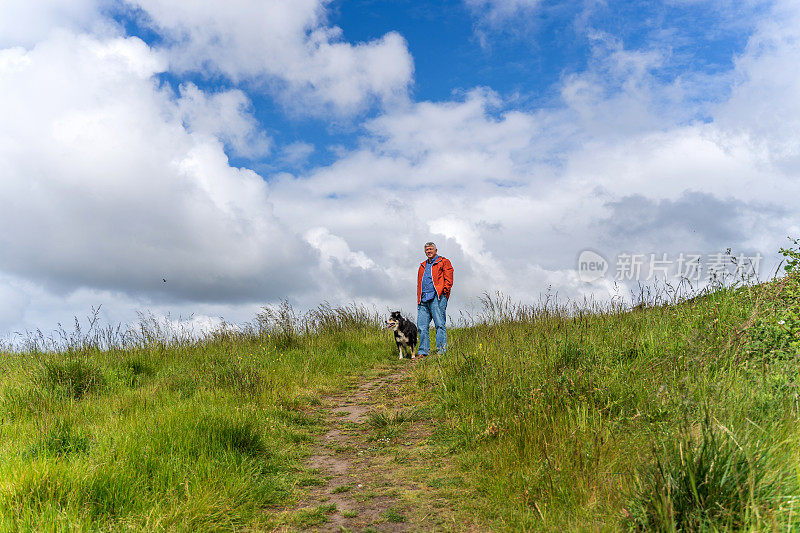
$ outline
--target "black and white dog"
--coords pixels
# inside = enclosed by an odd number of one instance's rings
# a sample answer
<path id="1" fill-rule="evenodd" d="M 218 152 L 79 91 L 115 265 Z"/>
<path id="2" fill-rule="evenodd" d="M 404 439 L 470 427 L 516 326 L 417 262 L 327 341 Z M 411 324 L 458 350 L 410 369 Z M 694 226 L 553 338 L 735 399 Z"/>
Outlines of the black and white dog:
<path id="1" fill-rule="evenodd" d="M 410 349 L 410 358 L 414 360 L 418 333 L 417 328 L 414 323 L 402 317 L 400 311 L 396 311 L 391 313 L 389 320 L 387 322 L 388 327 L 394 331 L 394 336 L 399 353 L 399 358 L 403 360 L 406 349 Z"/>

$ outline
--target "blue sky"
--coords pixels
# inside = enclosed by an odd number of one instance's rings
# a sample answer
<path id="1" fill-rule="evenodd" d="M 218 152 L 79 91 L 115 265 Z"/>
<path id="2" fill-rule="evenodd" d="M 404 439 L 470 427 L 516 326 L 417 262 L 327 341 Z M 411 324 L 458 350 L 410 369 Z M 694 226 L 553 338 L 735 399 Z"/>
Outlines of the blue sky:
<path id="1" fill-rule="evenodd" d="M 543 2 L 534 9 L 523 9 L 500 27 L 480 20 L 488 8 L 472 8 L 461 0 L 429 2 L 393 2 L 361 0 L 327 3 L 327 22 L 342 29 L 344 41 L 362 43 L 372 41 L 391 31 L 403 35 L 414 62 L 414 77 L 409 96 L 416 101 L 447 101 L 476 87 L 486 87 L 498 93 L 504 102 L 494 112 L 512 109 L 528 110 L 559 105 L 559 82 L 564 76 L 585 70 L 591 60 L 597 32 L 613 37 L 626 49 L 666 49 L 665 63 L 652 71 L 657 78 L 667 83 L 688 72 L 712 75 L 732 69 L 734 58 L 742 52 L 753 29 L 751 21 L 766 8 L 766 4 L 727 10 L 712 2 L 665 3 L 659 2 L 586 2 L 582 7 L 575 2 Z M 358 123 L 381 112 L 374 107 L 364 109 L 355 116 L 330 118 L 288 114 L 269 93 L 250 83 L 236 84 L 221 76 L 198 72 L 176 75 L 166 72 L 159 77 L 177 91 L 180 83 L 192 82 L 210 93 L 238 86 L 248 94 L 253 106 L 253 114 L 263 128 L 273 134 L 279 144 L 313 143 L 318 149 L 300 166 L 267 158 L 242 158 L 229 152 L 233 165 L 257 167 L 265 175 L 280 171 L 301 172 L 309 167 L 333 163 L 336 156 L 325 147 L 353 147 L 362 133 Z M 164 37 L 147 24 L 147 13 L 114 5 L 109 14 L 124 27 L 128 35 L 139 37 L 152 47 L 164 43 Z M 697 99 L 708 102 L 725 95 L 702 93 Z"/>
<path id="2" fill-rule="evenodd" d="M 457 269 L 453 311 L 468 310 L 483 292 L 501 291 L 528 302 L 550 288 L 569 298 L 618 298 L 620 287 L 609 278 L 588 283 L 576 276 L 576 259 L 583 250 L 597 251 L 611 263 L 620 254 L 709 254 L 727 249 L 774 260 L 787 235 L 797 235 L 800 216 L 794 204 L 800 169 L 800 76 L 794 73 L 800 54 L 800 8 L 789 0 L 745 1 L 668 0 L 659 2 L 507 0 L 407 1 L 237 0 L 223 4 L 177 0 L 10 0 L 0 21 L 0 117 L 0 197 L 15 199 L 0 216 L 0 335 L 64 323 L 100 304 L 108 322 L 129 322 L 143 309 L 161 316 L 190 316 L 197 327 L 250 319 L 257 308 L 285 298 L 303 310 L 323 302 L 361 301 L 380 309 L 413 310 L 415 265 L 423 242 L 435 240 Z"/>

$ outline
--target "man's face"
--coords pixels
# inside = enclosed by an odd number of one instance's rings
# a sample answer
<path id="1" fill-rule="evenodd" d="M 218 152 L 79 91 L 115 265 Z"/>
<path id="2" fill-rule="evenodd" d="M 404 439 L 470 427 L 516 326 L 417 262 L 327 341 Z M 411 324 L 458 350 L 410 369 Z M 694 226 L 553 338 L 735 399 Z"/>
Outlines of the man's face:
<path id="1" fill-rule="evenodd" d="M 431 246 L 426 246 L 424 250 L 425 250 L 425 254 L 428 259 L 435 257 L 437 250 L 435 247 Z"/>

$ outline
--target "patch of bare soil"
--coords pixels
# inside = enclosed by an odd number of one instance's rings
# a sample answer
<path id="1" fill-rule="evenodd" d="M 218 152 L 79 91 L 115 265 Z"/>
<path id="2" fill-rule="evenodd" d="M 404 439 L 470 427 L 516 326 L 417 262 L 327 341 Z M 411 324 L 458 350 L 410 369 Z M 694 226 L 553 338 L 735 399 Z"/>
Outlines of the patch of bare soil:
<path id="1" fill-rule="evenodd" d="M 324 430 L 306 463 L 308 475 L 301 483 L 303 493 L 297 506 L 291 510 L 288 529 L 310 531 L 377 531 L 382 532 L 475 530 L 469 525 L 458 522 L 453 504 L 467 495 L 467 487 L 445 456 L 429 442 L 433 425 L 416 402 L 411 382 L 412 366 L 421 363 L 415 362 L 377 378 L 362 382 L 354 389 L 327 397 L 314 411 L 324 419 Z"/>

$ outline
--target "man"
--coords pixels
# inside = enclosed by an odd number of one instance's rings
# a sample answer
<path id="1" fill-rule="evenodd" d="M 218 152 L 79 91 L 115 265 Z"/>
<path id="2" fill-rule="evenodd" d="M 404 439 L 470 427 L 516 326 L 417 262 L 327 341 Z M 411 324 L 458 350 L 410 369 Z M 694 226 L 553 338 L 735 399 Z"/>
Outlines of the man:
<path id="1" fill-rule="evenodd" d="M 430 350 L 429 327 L 432 318 L 436 329 L 436 344 L 439 353 L 444 353 L 446 349 L 446 307 L 453 283 L 453 268 L 449 260 L 438 255 L 436 245 L 432 242 L 427 242 L 424 248 L 426 259 L 419 265 L 417 290 L 418 310 L 417 325 L 419 332 L 419 342 L 418 356 L 427 356 Z"/>

